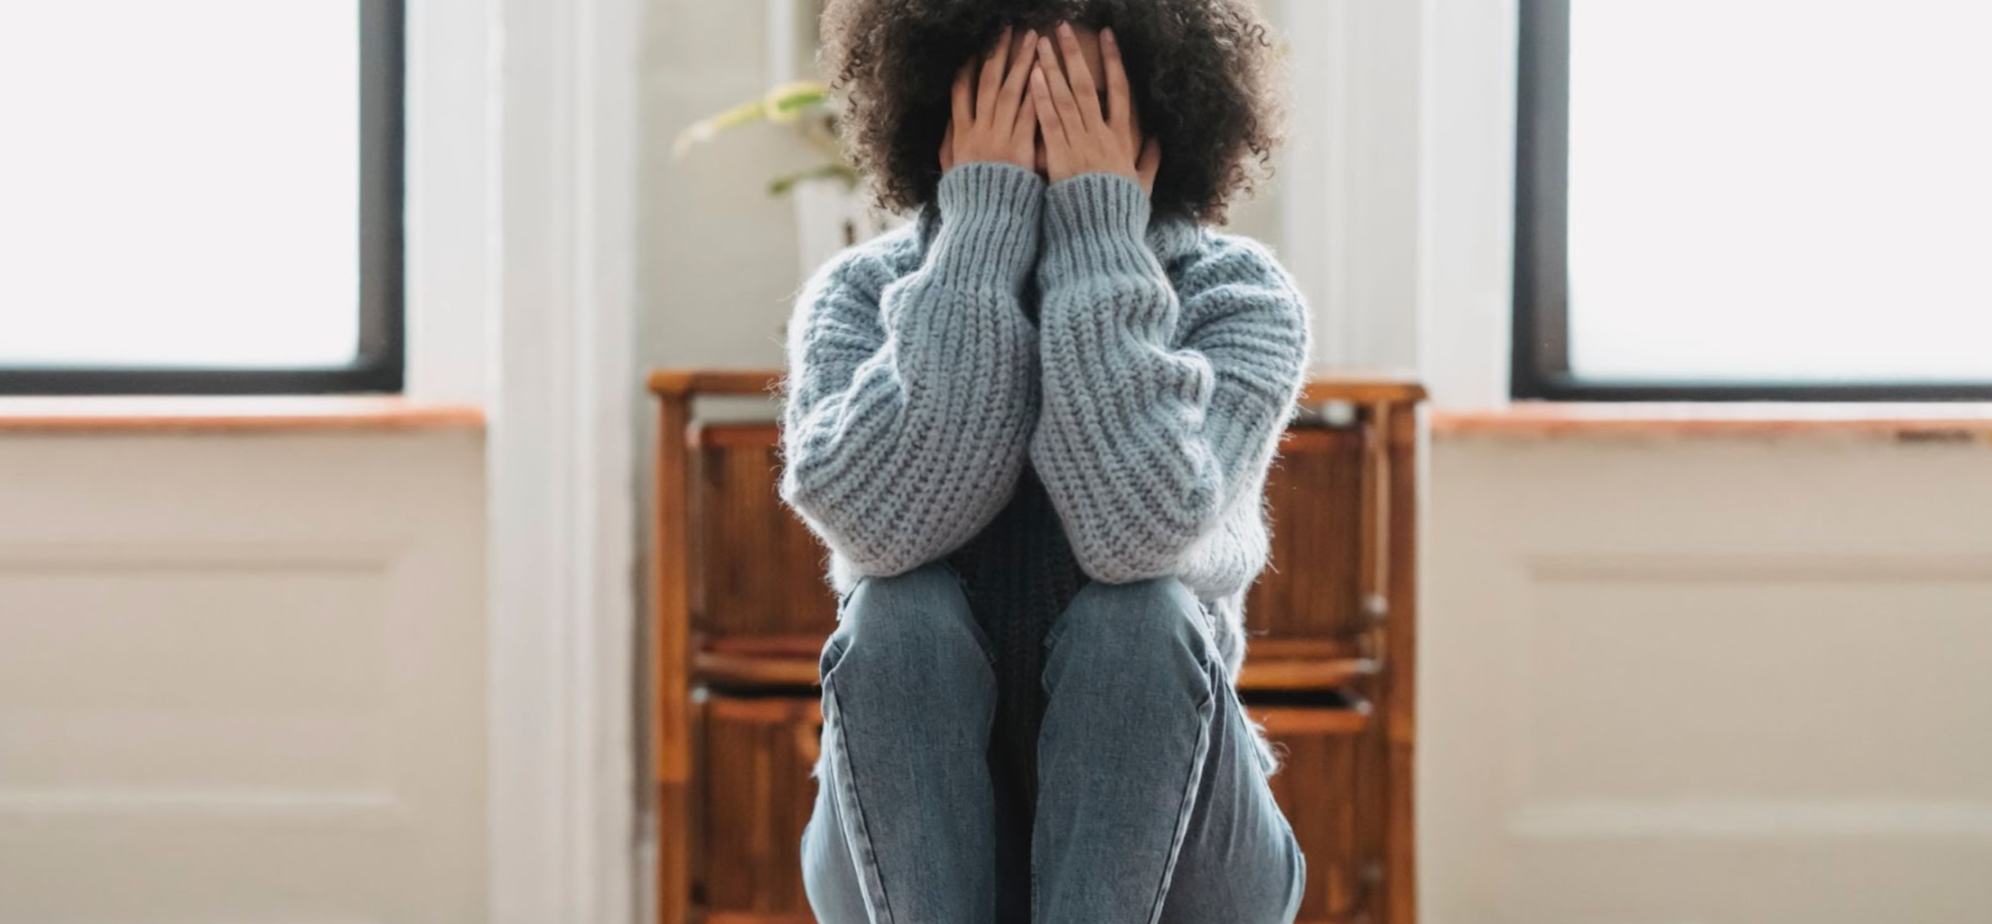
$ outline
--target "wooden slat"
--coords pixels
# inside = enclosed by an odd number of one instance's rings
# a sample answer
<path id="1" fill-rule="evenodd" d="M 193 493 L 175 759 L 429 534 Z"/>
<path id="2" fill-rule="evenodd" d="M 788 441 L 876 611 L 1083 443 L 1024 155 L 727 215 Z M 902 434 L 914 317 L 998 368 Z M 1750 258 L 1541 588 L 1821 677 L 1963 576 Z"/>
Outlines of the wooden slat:
<path id="1" fill-rule="evenodd" d="M 708 879 L 710 854 L 702 848 L 713 832 L 705 789 L 701 778 L 706 771 L 706 762 L 702 759 L 694 764 L 694 781 L 687 791 L 692 794 L 685 808 L 685 841 L 688 846 L 687 877 L 689 885 L 686 914 L 689 919 L 696 920 L 698 885 Z M 690 740 L 694 742 L 706 742 L 709 725 L 706 698 L 697 698 L 691 704 Z"/>
<path id="2" fill-rule="evenodd" d="M 709 912 L 703 916 L 703 924 L 817 924 L 816 919 L 810 914 L 770 914 L 727 912 Z M 1294 924 L 1372 924 L 1372 919 L 1365 915 L 1358 914 L 1348 917 L 1299 917 Z"/>
<path id="3" fill-rule="evenodd" d="M 1384 581 L 1387 568 L 1387 548 L 1388 524 L 1385 509 L 1390 473 L 1388 465 L 1387 436 L 1392 409 L 1389 404 L 1367 408 L 1360 427 L 1363 438 L 1359 461 L 1353 467 L 1358 478 L 1357 543 L 1357 619 L 1361 627 L 1350 626 L 1351 632 L 1360 632 L 1367 638 L 1365 652 L 1374 657 L 1385 656 L 1375 643 L 1380 633 L 1375 621 L 1378 609 L 1386 603 Z"/>
<path id="4" fill-rule="evenodd" d="M 1316 367 L 1309 370 L 1309 377 L 1301 393 L 1300 402 L 1310 404 L 1332 401 L 1343 401 L 1361 404 L 1406 403 L 1423 401 L 1426 396 L 1425 388 L 1413 378 L 1385 373 L 1366 373 L 1347 369 Z"/>
<path id="5" fill-rule="evenodd" d="M 696 395 L 737 395 L 770 394 L 779 393 L 782 374 L 779 370 L 765 369 L 657 369 L 648 376 L 648 388 L 659 397 L 690 397 Z"/>
<path id="6" fill-rule="evenodd" d="M 652 595 L 655 641 L 652 733 L 659 790 L 658 902 L 660 924 L 685 924 L 691 903 L 690 829 L 692 748 L 690 721 L 690 571 L 687 554 L 690 541 L 687 429 L 691 404 L 686 396 L 666 396 L 659 401 L 654 499 Z"/>
<path id="7" fill-rule="evenodd" d="M 1248 702 L 1246 708 L 1249 714 L 1264 725 L 1269 735 L 1281 737 L 1306 736 L 1356 736 L 1370 727 L 1372 714 L 1366 709 L 1348 708 L 1276 706 L 1256 706 Z"/>
<path id="8" fill-rule="evenodd" d="M 799 724 L 820 725 L 823 721 L 820 699 L 812 697 L 752 697 L 714 696 L 707 701 L 707 715 L 714 721 L 750 724 L 766 724 L 789 725 Z"/>
<path id="9" fill-rule="evenodd" d="M 1377 673 L 1377 663 L 1372 659 L 1352 658 L 1325 661 L 1317 660 L 1253 660 L 1257 656 L 1249 655 L 1238 679 L 1238 687 L 1244 691 L 1323 691 L 1343 688 Z"/>
<path id="10" fill-rule="evenodd" d="M 802 687 L 815 685 L 820 677 L 817 652 L 738 651 L 747 640 L 734 640 L 729 649 L 704 648 L 693 653 L 693 671 L 697 681 L 731 687 L 755 686 Z M 1377 661 L 1363 658 L 1344 658 L 1325 660 L 1318 658 L 1275 659 L 1251 653 L 1237 681 L 1241 691 L 1327 691 L 1343 689 L 1378 673 Z"/>
<path id="11" fill-rule="evenodd" d="M 1303 403 L 1342 401 L 1358 403 L 1394 403 L 1423 401 L 1426 391 L 1414 378 L 1390 373 L 1375 373 L 1331 367 L 1315 367 L 1310 369 L 1300 397 Z M 780 390 L 782 372 L 774 369 L 658 369 L 649 374 L 648 386 L 653 393 L 661 396 L 777 394 Z"/>
<path id="12" fill-rule="evenodd" d="M 704 682 L 721 685 L 741 686 L 758 685 L 786 687 L 814 686 L 819 680 L 819 666 L 817 658 L 744 655 L 707 650 L 696 653 L 693 666 L 697 675 Z"/>
<path id="13" fill-rule="evenodd" d="M 699 449 L 709 448 L 730 449 L 764 449 L 777 446 L 779 442 L 779 425 L 771 421 L 732 421 L 721 424 L 695 427 L 691 435 L 692 447 Z"/>
<path id="14" fill-rule="evenodd" d="M 1411 924 L 1416 921 L 1416 891 L 1414 778 L 1416 727 L 1417 533 L 1418 512 L 1419 434 L 1416 408 L 1407 408 L 1393 416 L 1389 433 L 1391 476 L 1389 495 L 1389 611 L 1383 697 L 1388 793 L 1384 851 L 1384 876 L 1381 917 L 1384 924 Z"/>
<path id="15" fill-rule="evenodd" d="M 1315 660 L 1332 660 L 1359 657 L 1362 649 L 1354 640 L 1337 638 L 1304 637 L 1275 637 L 1254 639 L 1248 649 L 1248 660 L 1277 661 L 1310 659 Z"/>

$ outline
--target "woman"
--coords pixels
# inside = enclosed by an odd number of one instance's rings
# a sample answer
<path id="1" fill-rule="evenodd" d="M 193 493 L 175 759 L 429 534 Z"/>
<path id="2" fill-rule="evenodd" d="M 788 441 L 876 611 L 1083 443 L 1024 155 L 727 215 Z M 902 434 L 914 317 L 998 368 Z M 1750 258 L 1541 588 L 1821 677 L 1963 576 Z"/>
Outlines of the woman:
<path id="1" fill-rule="evenodd" d="M 1268 556 L 1262 485 L 1278 439 L 1293 411 L 1310 345 L 1305 307 L 1290 278 L 1262 245 L 1208 228 L 1250 184 L 1278 134 L 1266 31 L 1244 0 L 1078 0 L 1041 2 L 833 0 L 824 16 L 829 53 L 848 101 L 847 138 L 886 206 L 918 212 L 914 223 L 841 253 L 804 286 L 790 329 L 781 493 L 831 550 L 829 577 L 839 596 L 838 625 L 820 659 L 825 721 L 818 800 L 802 844 L 808 897 L 823 924 L 1155 924 L 1285 924 L 1294 920 L 1306 863 L 1266 783 L 1278 764 L 1233 687 L 1245 654 L 1242 597 Z"/>

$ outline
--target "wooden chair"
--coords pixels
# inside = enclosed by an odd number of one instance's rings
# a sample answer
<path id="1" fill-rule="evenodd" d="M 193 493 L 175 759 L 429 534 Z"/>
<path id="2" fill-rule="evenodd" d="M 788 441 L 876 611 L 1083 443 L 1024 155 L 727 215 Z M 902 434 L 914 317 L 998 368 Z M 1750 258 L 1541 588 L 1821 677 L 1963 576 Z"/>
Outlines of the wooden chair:
<path id="1" fill-rule="evenodd" d="M 772 420 L 726 421 L 698 417 L 697 397 L 773 394 L 779 374 L 771 371 L 659 370 L 648 380 L 659 412 L 652 589 L 655 646 L 653 732 L 660 803 L 660 921 L 664 924 L 805 924 L 812 921 L 800 876 L 799 842 L 815 798 L 814 764 L 820 723 L 817 657 L 835 622 L 835 602 L 824 581 L 825 552 L 779 499 L 778 427 Z M 1267 486 L 1274 531 L 1272 563 L 1247 598 L 1248 661 L 1238 682 L 1249 710 L 1287 752 L 1286 767 L 1271 783 L 1308 857 L 1309 881 L 1299 921 L 1410 924 L 1415 920 L 1412 782 L 1415 672 L 1415 544 L 1419 386 L 1404 381 L 1317 374 L 1301 396 L 1305 413 L 1285 435 Z"/>

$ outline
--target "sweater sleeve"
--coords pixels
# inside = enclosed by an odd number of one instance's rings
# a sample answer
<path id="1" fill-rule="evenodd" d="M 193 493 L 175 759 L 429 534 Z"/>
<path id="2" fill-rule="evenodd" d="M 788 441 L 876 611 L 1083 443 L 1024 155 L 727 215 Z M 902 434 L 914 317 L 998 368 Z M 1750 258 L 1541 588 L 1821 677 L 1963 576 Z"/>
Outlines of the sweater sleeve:
<path id="1" fill-rule="evenodd" d="M 1311 345 L 1305 305 L 1289 275 L 1262 246 L 1242 238 L 1213 234 L 1180 271 L 1180 293 L 1145 240 L 1151 200 L 1136 182 L 1115 175 L 1093 172 L 1053 184 L 1047 192 L 1041 307 L 1042 409 L 1029 454 L 1060 516 L 1079 563 L 1097 581 L 1121 583 L 1177 573 L 1188 552 L 1261 484 L 1282 431 L 1294 413 Z"/>
<path id="2" fill-rule="evenodd" d="M 941 222 L 918 265 L 877 247 L 853 247 L 813 276 L 800 294 L 788 336 L 780 495 L 830 547 L 845 556 L 861 575 L 900 574 L 959 548 L 990 522 L 1009 498 L 1023 465 L 1037 400 L 1037 334 L 1021 304 L 1022 290 L 1038 254 L 1044 181 L 1033 172 L 1008 164 L 977 162 L 955 166 L 940 181 L 937 198 Z"/>

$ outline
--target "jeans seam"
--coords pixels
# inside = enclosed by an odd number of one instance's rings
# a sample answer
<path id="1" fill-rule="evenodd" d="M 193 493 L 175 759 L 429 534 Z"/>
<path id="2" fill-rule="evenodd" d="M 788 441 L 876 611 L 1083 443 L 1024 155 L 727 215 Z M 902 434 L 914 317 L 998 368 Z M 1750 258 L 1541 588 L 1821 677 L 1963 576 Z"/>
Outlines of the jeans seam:
<path id="1" fill-rule="evenodd" d="M 993 642 L 979 624 L 971 605 L 969 623 L 971 635 L 981 652 L 992 668 L 997 666 L 998 661 Z M 939 559 L 938 565 L 952 576 L 964 600 L 972 602 L 973 598 L 968 580 L 953 563 L 945 559 Z"/>
<path id="2" fill-rule="evenodd" d="M 860 877 L 860 893 L 874 922 L 878 924 L 892 924 L 893 918 L 884 888 L 877 857 L 855 782 L 851 759 L 842 722 L 841 708 L 827 676 L 824 680 L 824 699 L 829 708 L 825 722 L 837 721 L 834 755 L 836 780 L 833 796 L 845 803 L 842 813 L 850 830 L 837 832 L 846 839 L 846 846 L 858 854 L 855 859 Z"/>
<path id="3" fill-rule="evenodd" d="M 1195 808 L 1195 798 L 1200 788 L 1211 744 L 1211 728 L 1215 714 L 1215 690 L 1204 697 L 1197 710 L 1200 719 L 1197 740 L 1192 752 L 1189 771 L 1183 786 L 1174 829 L 1164 865 L 1164 872 L 1157 886 L 1147 924 L 1157 924 L 1161 917 L 1173 877 Z M 1206 679 L 1211 675 L 1207 668 Z"/>

